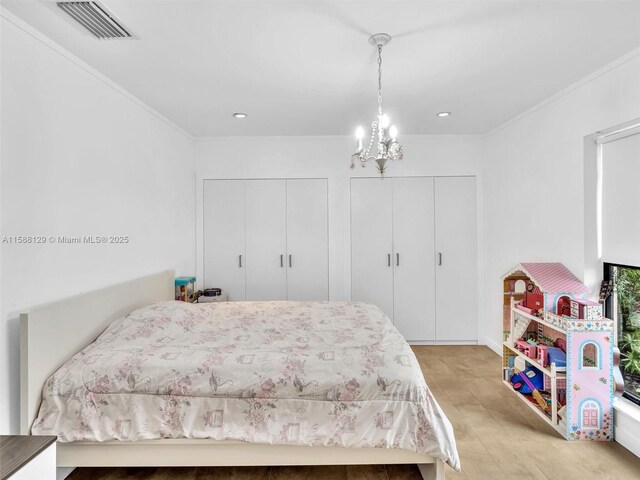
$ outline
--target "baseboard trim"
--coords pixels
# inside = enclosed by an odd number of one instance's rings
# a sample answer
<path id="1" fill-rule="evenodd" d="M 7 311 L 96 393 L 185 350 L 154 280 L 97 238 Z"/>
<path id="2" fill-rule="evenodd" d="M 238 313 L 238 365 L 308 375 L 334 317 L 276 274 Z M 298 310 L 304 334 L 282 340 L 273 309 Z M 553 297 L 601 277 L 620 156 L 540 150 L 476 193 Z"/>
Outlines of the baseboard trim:
<path id="1" fill-rule="evenodd" d="M 640 458 L 640 438 L 637 433 L 640 429 L 640 406 L 637 405 L 623 398 L 618 398 L 614 404 L 614 437 L 617 442 Z"/>
<path id="2" fill-rule="evenodd" d="M 485 342 L 486 346 L 492 350 L 497 354 L 501 356 L 502 356 L 503 352 L 502 350 L 502 346 L 494 341 L 490 338 L 489 337 L 485 337 Z"/>
<path id="3" fill-rule="evenodd" d="M 57 470 L 56 475 L 56 480 L 65 480 L 75 469 L 75 467 L 59 467 L 55 470 Z"/>

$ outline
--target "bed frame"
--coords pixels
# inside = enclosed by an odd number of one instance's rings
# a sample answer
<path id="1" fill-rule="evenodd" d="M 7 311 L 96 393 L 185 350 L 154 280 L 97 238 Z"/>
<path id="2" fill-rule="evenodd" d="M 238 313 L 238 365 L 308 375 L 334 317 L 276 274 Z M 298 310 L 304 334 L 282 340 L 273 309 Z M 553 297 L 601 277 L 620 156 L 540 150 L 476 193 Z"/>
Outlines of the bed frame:
<path id="1" fill-rule="evenodd" d="M 241 442 L 187 439 L 126 442 L 119 441 L 99 442 L 57 443 L 57 466 L 62 467 L 93 466 L 251 466 L 284 465 L 406 464 L 417 464 L 425 480 L 444 480 L 444 463 L 439 459 L 400 449 L 322 447 L 253 444 Z M 174 299 L 174 271 L 165 271 L 160 273 L 83 294 L 67 299 L 35 308 L 20 315 L 21 341 L 21 434 L 28 434 L 38 412 L 43 384 L 62 364 L 93 341 L 112 321 L 135 309 L 152 302 Z"/>

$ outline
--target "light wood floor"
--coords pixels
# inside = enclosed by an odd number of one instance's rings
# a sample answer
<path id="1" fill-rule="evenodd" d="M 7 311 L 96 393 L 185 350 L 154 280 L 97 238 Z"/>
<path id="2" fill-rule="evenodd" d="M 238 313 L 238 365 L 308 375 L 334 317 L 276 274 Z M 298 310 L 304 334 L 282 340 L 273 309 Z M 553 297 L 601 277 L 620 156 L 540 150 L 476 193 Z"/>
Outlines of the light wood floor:
<path id="1" fill-rule="evenodd" d="M 568 480 L 625 480 L 640 479 L 640 459 L 616 443 L 567 442 L 518 400 L 500 381 L 501 358 L 486 347 L 470 346 L 414 346 L 414 350 L 419 360 L 428 384 L 453 425 L 462 465 L 462 472 L 458 473 L 447 467 L 446 478 L 473 480 L 513 479 Z M 372 466 L 286 467 L 242 468 L 81 468 L 74 471 L 68 480 L 208 480 L 219 479 L 248 480 L 252 479 L 277 480 L 311 479 L 344 480 L 400 480 L 420 478 L 416 467 L 411 465 L 391 466 Z"/>

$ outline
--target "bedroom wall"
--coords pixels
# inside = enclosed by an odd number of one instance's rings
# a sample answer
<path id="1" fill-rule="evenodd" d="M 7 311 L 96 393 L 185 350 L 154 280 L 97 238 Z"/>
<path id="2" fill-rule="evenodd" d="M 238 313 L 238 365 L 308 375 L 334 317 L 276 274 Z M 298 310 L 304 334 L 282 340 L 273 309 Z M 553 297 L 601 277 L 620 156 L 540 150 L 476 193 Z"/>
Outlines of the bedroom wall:
<path id="1" fill-rule="evenodd" d="M 192 273 L 194 268 L 194 190 L 193 139 L 177 127 L 97 72 L 3 10 L 1 27 L 2 65 L 1 103 L 2 147 L 0 213 L 3 236 L 44 236 L 45 244 L 2 244 L 1 256 L 0 373 L 0 434 L 17 433 L 19 429 L 19 341 L 18 314 L 29 307 L 165 269 L 175 269 L 177 274 Z M 51 244 L 49 236 L 101 236 L 117 235 L 130 237 L 127 244 Z M 59 332 L 68 336 L 74 332 Z"/>
<path id="2" fill-rule="evenodd" d="M 202 179 L 263 178 L 328 178 L 329 192 L 329 210 L 330 300 L 350 300 L 350 209 L 349 196 L 350 178 L 354 176 L 378 176 L 374 165 L 350 169 L 350 155 L 355 147 L 355 138 L 346 136 L 324 137 L 248 137 L 204 138 L 196 139 L 195 155 L 196 173 L 196 200 L 197 275 L 202 277 Z M 481 151 L 483 138 L 474 136 L 400 136 L 405 149 L 405 158 L 401 161 L 392 162 L 388 168 L 388 176 L 421 176 L 476 175 L 478 197 L 480 278 L 484 279 L 483 272 L 483 187 Z M 484 340 L 484 318 L 483 285 L 480 281 L 480 331 Z M 371 209 L 374 215 L 376 206 L 372 204 Z"/>
<path id="3" fill-rule="evenodd" d="M 579 277 L 596 289 L 601 273 L 593 242 L 592 230 L 595 223 L 595 186 L 585 192 L 584 176 L 595 179 L 595 162 L 588 159 L 585 171 L 585 157 L 594 154 L 594 147 L 584 138 L 594 133 L 640 117 L 640 48 L 596 72 L 487 135 L 484 146 L 485 170 L 486 287 L 488 344 L 497 349 L 502 341 L 502 298 L 500 276 L 521 261 L 560 261 Z M 636 262 L 640 264 L 640 249 Z M 585 230 L 585 207 L 587 220 Z"/>

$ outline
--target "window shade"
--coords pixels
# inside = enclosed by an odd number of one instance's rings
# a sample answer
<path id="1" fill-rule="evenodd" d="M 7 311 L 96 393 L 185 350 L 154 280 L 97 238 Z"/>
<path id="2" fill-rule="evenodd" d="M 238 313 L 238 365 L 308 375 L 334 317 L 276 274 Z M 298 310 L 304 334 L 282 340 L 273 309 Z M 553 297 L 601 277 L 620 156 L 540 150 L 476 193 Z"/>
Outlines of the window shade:
<path id="1" fill-rule="evenodd" d="M 603 145 L 602 158 L 602 245 L 603 261 L 627 265 L 640 265 L 640 133 L 629 136 L 612 141 Z"/>

